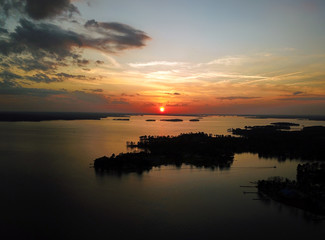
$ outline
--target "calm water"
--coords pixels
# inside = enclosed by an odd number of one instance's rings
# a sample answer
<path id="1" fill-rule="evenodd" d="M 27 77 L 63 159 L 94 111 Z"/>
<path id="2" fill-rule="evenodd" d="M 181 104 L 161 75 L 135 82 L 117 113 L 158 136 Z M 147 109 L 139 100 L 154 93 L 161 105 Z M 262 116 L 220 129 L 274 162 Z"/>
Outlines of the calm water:
<path id="1" fill-rule="evenodd" d="M 197 122 L 189 122 L 190 117 L 181 117 L 185 122 L 163 122 L 159 119 L 167 116 L 132 116 L 130 121 L 114 121 L 110 118 L 97 121 L 65 121 L 0 123 L 0 142 L 1 166 L 0 170 L 1 210 L 1 239 L 97 239 L 101 238 L 112 239 L 234 239 L 246 237 L 250 239 L 283 239 L 288 237 L 294 239 L 319 238 L 325 235 L 325 221 L 319 222 L 312 221 L 311 216 L 299 210 L 272 201 L 266 202 L 258 200 L 256 194 L 244 194 L 243 191 L 257 191 L 253 188 L 241 188 L 240 185 L 250 185 L 250 182 L 273 176 L 282 176 L 294 179 L 298 161 L 279 162 L 275 159 L 259 159 L 257 155 L 249 154 L 236 155 L 234 163 L 229 170 L 212 170 L 193 168 L 185 166 L 179 169 L 169 166 L 154 169 L 142 175 L 132 174 L 119 176 L 113 175 L 96 175 L 94 169 L 89 166 L 96 157 L 127 151 L 125 141 L 137 141 L 140 135 L 176 135 L 180 133 L 201 131 L 214 134 L 228 134 L 226 129 L 251 125 L 265 125 L 282 119 L 251 119 L 240 117 L 206 117 Z M 305 126 L 318 125 L 325 125 L 324 121 L 288 120 Z M 150 117 L 159 121 L 153 122 L 146 122 Z"/>

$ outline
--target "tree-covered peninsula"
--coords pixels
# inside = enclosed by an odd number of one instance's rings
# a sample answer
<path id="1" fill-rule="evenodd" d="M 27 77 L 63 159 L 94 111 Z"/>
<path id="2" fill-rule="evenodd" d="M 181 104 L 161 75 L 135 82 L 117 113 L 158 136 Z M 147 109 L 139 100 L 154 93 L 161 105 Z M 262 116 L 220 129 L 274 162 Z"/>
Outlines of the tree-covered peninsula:
<path id="1" fill-rule="evenodd" d="M 290 124 L 281 123 L 263 126 L 246 127 L 242 129 L 231 129 L 232 136 L 217 135 L 207 134 L 202 132 L 194 133 L 181 134 L 177 136 L 141 136 L 138 142 L 128 142 L 128 147 L 137 151 L 129 153 L 122 153 L 108 157 L 104 156 L 99 158 L 94 161 L 94 167 L 96 171 L 137 172 L 141 172 L 149 170 L 153 167 L 171 164 L 178 166 L 185 164 L 197 167 L 216 168 L 229 168 L 233 162 L 234 154 L 247 152 L 256 153 L 261 157 L 276 157 L 280 161 L 290 158 L 308 160 L 325 160 L 325 127 L 318 126 L 312 127 L 305 127 L 300 130 L 290 131 Z"/>

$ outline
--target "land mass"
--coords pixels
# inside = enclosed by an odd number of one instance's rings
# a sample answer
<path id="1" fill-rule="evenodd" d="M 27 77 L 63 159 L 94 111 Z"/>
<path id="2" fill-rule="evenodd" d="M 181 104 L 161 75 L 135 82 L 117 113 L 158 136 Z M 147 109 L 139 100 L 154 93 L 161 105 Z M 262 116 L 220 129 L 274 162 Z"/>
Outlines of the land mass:
<path id="1" fill-rule="evenodd" d="M 127 117 L 128 115 L 121 114 L 105 113 L 97 113 L 77 112 L 0 112 L 0 121 L 16 122 L 17 121 L 26 121 L 37 122 L 41 121 L 60 120 L 99 120 L 103 118 L 110 117 Z"/>
<path id="2" fill-rule="evenodd" d="M 114 154 L 110 157 L 104 156 L 94 161 L 94 167 L 96 171 L 138 172 L 140 173 L 146 170 L 163 165 L 173 164 L 179 166 L 186 164 L 198 167 L 216 168 L 225 169 L 231 166 L 235 153 L 244 153 L 244 152 L 257 153 L 261 157 L 276 157 L 280 162 L 289 159 L 318 160 L 320 161 L 325 160 L 325 127 L 320 126 L 306 127 L 298 131 L 293 131 L 283 130 L 282 126 L 274 125 L 269 125 L 265 126 L 257 126 L 233 129 L 231 130 L 234 136 L 214 135 L 201 132 L 193 133 L 181 134 L 177 136 L 141 136 L 138 142 L 127 142 L 128 147 L 140 151 L 132 153 L 121 153 L 116 156 Z"/>
<path id="3" fill-rule="evenodd" d="M 306 210 L 315 214 L 325 216 L 325 163 L 320 163 L 317 162 L 313 163 L 308 163 L 301 165 L 299 164 L 297 168 L 297 176 L 296 181 L 292 181 L 281 177 L 274 177 L 267 180 L 260 180 L 257 185 L 259 193 L 265 194 L 272 199 L 288 205 L 296 207 L 301 209 Z"/>

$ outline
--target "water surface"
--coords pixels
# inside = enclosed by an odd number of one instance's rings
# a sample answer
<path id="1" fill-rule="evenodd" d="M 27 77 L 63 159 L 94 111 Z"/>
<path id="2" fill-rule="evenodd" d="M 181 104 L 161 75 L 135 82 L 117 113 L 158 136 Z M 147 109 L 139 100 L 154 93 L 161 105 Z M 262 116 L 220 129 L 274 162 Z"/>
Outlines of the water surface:
<path id="1" fill-rule="evenodd" d="M 141 175 L 135 173 L 124 175 L 98 175 L 90 165 L 95 158 L 105 155 L 127 151 L 125 141 L 137 141 L 140 135 L 176 135 L 180 133 L 200 131 L 213 134 L 229 134 L 226 129 L 239 127 L 268 124 L 272 122 L 283 121 L 283 119 L 255 119 L 240 117 L 206 117 L 197 122 L 188 122 L 192 117 L 180 117 L 184 122 L 174 122 L 158 121 L 162 118 L 171 118 L 166 116 L 132 116 L 129 121 L 115 121 L 110 118 L 100 120 L 28 122 L 0 122 L 0 132 L 1 176 L 0 189 L 3 194 L 1 198 L 1 235 L 6 238 L 37 239 L 45 238 L 50 239 L 94 239 L 102 237 L 111 238 L 117 233 L 120 238 L 151 239 L 217 239 L 236 239 L 244 237 L 252 239 L 269 239 L 289 237 L 300 239 L 325 236 L 325 223 L 312 221 L 311 217 L 302 211 L 271 201 L 266 202 L 258 200 L 259 196 L 253 193 L 244 194 L 243 191 L 257 191 L 253 188 L 241 188 L 240 185 L 249 185 L 254 181 L 272 176 L 281 176 L 294 179 L 299 161 L 291 161 L 279 162 L 275 159 L 260 159 L 254 154 L 236 154 L 234 164 L 227 170 L 215 170 L 192 168 L 184 165 L 180 168 L 169 166 L 154 169 Z M 325 126 L 325 122 L 289 119 L 288 121 L 298 123 L 305 126 L 320 125 Z M 146 122 L 145 119 L 156 119 L 156 122 Z"/>

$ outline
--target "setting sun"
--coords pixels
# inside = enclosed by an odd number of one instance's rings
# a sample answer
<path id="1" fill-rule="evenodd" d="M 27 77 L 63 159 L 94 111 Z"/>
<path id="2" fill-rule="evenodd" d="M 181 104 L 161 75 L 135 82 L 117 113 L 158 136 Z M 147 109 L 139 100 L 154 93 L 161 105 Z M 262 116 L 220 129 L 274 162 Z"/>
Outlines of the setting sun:
<path id="1" fill-rule="evenodd" d="M 162 114 L 165 110 L 165 108 L 164 107 L 160 107 L 160 111 Z"/>

